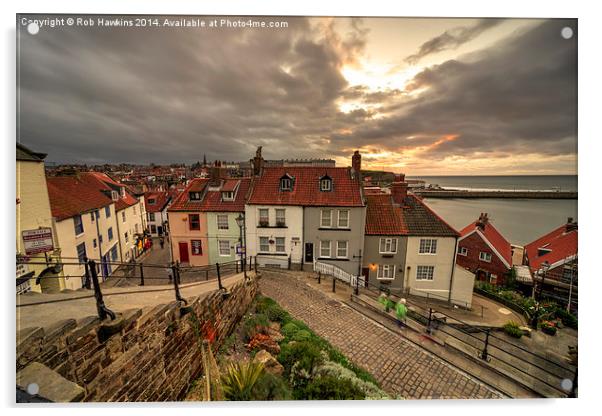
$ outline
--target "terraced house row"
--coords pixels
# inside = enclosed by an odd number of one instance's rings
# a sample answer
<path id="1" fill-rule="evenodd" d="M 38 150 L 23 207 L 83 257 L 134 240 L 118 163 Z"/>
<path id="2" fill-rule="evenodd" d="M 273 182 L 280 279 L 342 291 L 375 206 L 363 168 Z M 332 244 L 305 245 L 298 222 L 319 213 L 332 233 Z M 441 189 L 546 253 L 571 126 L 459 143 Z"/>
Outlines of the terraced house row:
<path id="1" fill-rule="evenodd" d="M 260 151 L 252 161 L 253 178 L 227 178 L 214 174 L 209 179 L 193 179 L 168 210 L 173 258 L 183 264 L 199 266 L 240 259 L 241 238 L 248 257 L 252 256 L 260 267 L 277 267 L 310 270 L 324 270 L 354 279 L 359 275 L 362 284 L 380 288 L 389 287 L 391 291 L 432 297 L 470 307 L 474 275 L 455 263 L 459 233 L 414 195 L 408 193 L 404 175 L 399 175 L 389 189 L 364 189 L 361 180 L 361 154 L 354 152 L 351 167 L 309 166 L 265 166 Z"/>

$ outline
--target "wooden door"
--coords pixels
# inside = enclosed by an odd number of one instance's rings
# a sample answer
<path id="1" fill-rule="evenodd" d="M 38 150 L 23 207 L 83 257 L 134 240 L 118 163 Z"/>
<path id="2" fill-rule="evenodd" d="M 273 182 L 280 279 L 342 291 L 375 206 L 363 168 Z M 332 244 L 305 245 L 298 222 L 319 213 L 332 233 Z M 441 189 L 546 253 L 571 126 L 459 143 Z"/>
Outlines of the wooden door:
<path id="1" fill-rule="evenodd" d="M 179 252 L 180 262 L 183 263 L 189 263 L 189 256 L 188 243 L 186 242 L 179 242 Z"/>

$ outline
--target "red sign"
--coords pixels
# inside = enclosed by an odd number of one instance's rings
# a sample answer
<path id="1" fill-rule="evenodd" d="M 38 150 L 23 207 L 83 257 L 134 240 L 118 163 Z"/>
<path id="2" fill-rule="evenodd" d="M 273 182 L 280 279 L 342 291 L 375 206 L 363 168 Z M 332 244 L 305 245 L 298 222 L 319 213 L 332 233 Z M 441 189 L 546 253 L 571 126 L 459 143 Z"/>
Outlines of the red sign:
<path id="1" fill-rule="evenodd" d="M 34 230 L 27 230 L 22 232 L 22 236 L 26 255 L 30 255 L 52 251 L 54 250 L 52 234 L 51 228 L 42 228 Z"/>

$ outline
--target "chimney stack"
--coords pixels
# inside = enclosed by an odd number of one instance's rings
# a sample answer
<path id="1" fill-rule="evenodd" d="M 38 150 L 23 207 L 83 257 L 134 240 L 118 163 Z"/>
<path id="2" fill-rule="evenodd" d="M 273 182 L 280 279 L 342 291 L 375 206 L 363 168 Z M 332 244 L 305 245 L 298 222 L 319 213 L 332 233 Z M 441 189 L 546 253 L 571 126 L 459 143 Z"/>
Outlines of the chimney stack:
<path id="1" fill-rule="evenodd" d="M 565 227 L 565 232 L 569 232 L 572 231 L 577 230 L 577 222 L 574 221 L 573 217 L 568 217 L 566 226 Z"/>
<path id="2" fill-rule="evenodd" d="M 356 150 L 353 155 L 352 158 L 352 166 L 353 170 L 359 174 L 361 170 L 361 156 L 358 150 Z"/>
<path id="3" fill-rule="evenodd" d="M 489 218 L 487 213 L 481 213 L 477 222 L 477 227 L 478 227 L 483 230 L 484 230 L 486 225 L 488 222 Z"/>
<path id="4" fill-rule="evenodd" d="M 405 181 L 405 174 L 396 174 L 393 182 L 391 188 L 391 193 L 394 203 L 401 205 L 403 205 L 404 201 L 407 196 L 407 191 L 408 185 Z"/>

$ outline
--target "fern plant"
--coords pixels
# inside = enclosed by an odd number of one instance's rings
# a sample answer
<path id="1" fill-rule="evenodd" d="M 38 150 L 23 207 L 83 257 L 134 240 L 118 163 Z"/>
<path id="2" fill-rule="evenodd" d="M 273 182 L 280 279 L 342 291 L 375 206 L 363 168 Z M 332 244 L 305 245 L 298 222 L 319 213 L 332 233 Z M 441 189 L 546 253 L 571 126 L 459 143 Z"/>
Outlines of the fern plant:
<path id="1" fill-rule="evenodd" d="M 222 377 L 222 388 L 225 395 L 226 399 L 234 401 L 247 401 L 252 400 L 254 387 L 264 371 L 264 366 L 262 363 L 249 361 L 251 362 L 241 362 L 229 365 L 225 373 Z"/>

